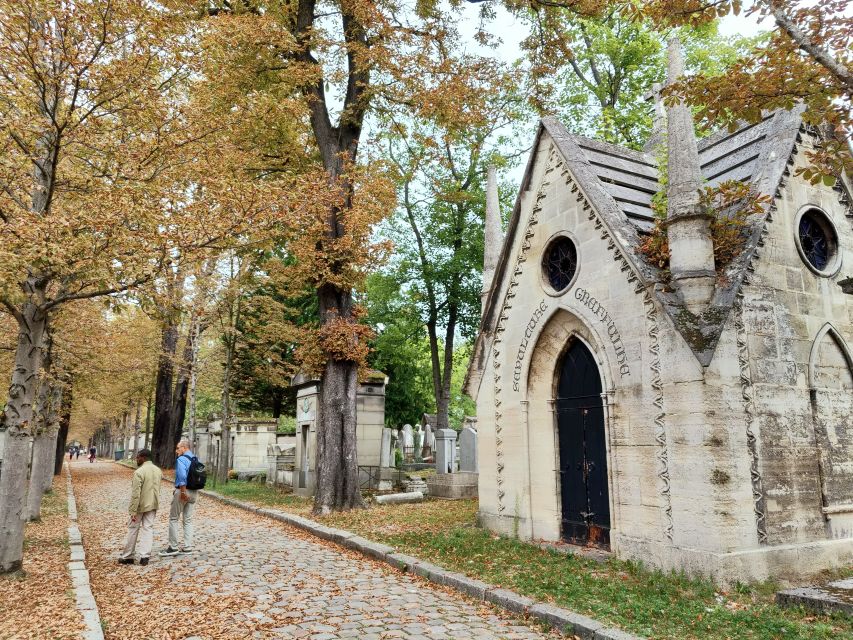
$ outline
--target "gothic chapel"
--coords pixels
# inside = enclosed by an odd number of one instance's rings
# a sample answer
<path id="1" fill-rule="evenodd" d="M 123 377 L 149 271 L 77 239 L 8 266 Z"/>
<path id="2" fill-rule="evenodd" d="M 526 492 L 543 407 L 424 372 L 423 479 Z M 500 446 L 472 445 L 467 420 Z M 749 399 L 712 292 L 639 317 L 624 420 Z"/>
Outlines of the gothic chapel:
<path id="1" fill-rule="evenodd" d="M 668 150 L 667 229 L 671 255 L 668 274 L 647 261 L 638 248 L 655 223 L 649 200 L 660 188 L 655 156 L 573 135 L 555 118 L 543 118 L 503 243 L 492 172 L 487 217 L 483 317 L 465 389 L 476 400 L 480 439 L 479 514 L 484 527 L 521 538 L 594 545 L 653 566 L 734 581 L 809 573 L 853 562 L 853 219 L 849 182 L 812 185 L 795 173 L 807 161 L 804 151 L 821 143 L 820 133 L 804 126 L 798 111 L 771 112 L 759 123 L 713 134 L 697 143 L 689 109 L 681 103 L 665 110 Z M 772 200 L 763 212 L 748 216 L 744 248 L 726 265 L 715 265 L 709 214 L 699 203 L 699 189 L 733 179 L 745 182 Z M 679 43 L 669 46 L 669 79 L 677 79 L 684 72 Z"/>

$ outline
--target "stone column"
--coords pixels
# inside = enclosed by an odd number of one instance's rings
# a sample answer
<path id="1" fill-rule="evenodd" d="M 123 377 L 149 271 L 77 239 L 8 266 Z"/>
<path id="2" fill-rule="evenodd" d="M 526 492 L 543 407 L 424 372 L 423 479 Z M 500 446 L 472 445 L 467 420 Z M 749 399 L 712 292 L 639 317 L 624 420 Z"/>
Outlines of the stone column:
<path id="1" fill-rule="evenodd" d="M 443 474 L 452 473 L 455 469 L 455 460 L 457 435 L 455 431 L 451 429 L 439 429 L 436 433 L 436 453 L 435 460 L 436 470 L 438 474 Z"/>

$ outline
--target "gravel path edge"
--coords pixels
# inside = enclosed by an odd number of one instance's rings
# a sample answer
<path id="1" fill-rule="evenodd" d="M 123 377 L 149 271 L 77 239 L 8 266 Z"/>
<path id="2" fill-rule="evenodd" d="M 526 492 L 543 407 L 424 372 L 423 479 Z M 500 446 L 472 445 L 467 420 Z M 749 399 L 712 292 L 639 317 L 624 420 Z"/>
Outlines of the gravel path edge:
<path id="1" fill-rule="evenodd" d="M 449 571 L 415 557 L 397 553 L 393 547 L 372 541 L 345 530 L 325 526 L 310 519 L 279 510 L 260 507 L 251 503 L 230 498 L 206 489 L 199 492 L 203 495 L 233 507 L 264 516 L 292 526 L 309 533 L 321 539 L 335 543 L 387 564 L 402 572 L 410 572 L 436 584 L 453 588 L 476 600 L 487 602 L 512 613 L 530 617 L 548 625 L 571 637 L 575 636 L 581 640 L 642 640 L 646 639 L 606 625 L 588 617 L 548 603 L 536 601 L 507 589 L 503 589 L 458 573 Z"/>
<path id="2" fill-rule="evenodd" d="M 64 463 L 66 478 L 69 525 L 68 530 L 68 537 L 70 549 L 70 558 L 68 566 L 72 581 L 77 611 L 82 615 L 86 629 L 82 635 L 83 640 L 104 640 L 104 636 L 99 611 L 90 584 L 89 572 L 85 564 L 85 553 L 82 542 L 82 535 L 77 524 L 78 516 L 69 464 Z"/>

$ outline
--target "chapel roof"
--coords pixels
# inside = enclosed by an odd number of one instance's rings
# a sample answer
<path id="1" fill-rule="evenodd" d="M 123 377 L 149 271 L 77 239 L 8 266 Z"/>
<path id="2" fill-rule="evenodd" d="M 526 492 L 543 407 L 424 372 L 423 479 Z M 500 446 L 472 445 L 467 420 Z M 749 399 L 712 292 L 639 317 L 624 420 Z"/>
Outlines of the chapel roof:
<path id="1" fill-rule="evenodd" d="M 654 224 L 654 214 L 651 207 L 652 198 L 661 188 L 656 158 L 652 153 L 638 151 L 568 133 L 583 153 L 594 173 L 628 220 L 642 232 L 648 232 Z M 765 175 L 766 165 L 774 159 L 771 146 L 778 142 L 776 135 L 781 130 L 789 131 L 792 125 L 799 127 L 799 121 L 793 123 L 787 117 L 791 112 L 779 111 L 767 114 L 759 123 L 741 125 L 735 130 L 722 129 L 698 142 L 701 170 L 707 185 L 714 186 L 729 180 L 752 182 Z M 568 132 L 555 118 L 545 118 L 542 122 L 546 129 L 558 128 Z M 755 184 L 762 193 L 761 185 Z"/>
<path id="2" fill-rule="evenodd" d="M 722 329 L 761 243 L 770 211 L 751 216 L 745 232 L 747 237 L 743 250 L 724 268 L 707 311 L 699 317 L 683 313 L 685 307 L 677 295 L 666 286 L 662 271 L 644 259 L 638 250 L 643 237 L 654 225 L 651 199 L 661 188 L 655 156 L 571 133 L 556 117 L 546 117 L 541 120 L 534 147 L 538 147 L 546 132 L 562 156 L 578 185 L 599 216 L 607 233 L 618 248 L 638 289 L 647 288 L 671 318 L 703 366 L 709 365 Z M 752 185 L 757 193 L 774 197 L 783 185 L 803 130 L 802 108 L 770 112 L 760 122 L 740 124 L 735 130 L 721 129 L 698 143 L 701 170 L 706 183 L 713 186 L 728 180 L 738 180 Z M 480 377 L 476 372 L 482 365 L 493 336 L 500 305 L 502 286 L 491 286 L 465 385 L 466 391 L 473 396 Z M 494 281 L 500 284 L 511 264 L 514 237 L 519 230 L 522 198 L 519 193 L 508 227 Z M 536 155 L 532 153 L 522 183 L 521 192 L 529 190 Z M 848 188 L 842 180 L 838 188 Z"/>

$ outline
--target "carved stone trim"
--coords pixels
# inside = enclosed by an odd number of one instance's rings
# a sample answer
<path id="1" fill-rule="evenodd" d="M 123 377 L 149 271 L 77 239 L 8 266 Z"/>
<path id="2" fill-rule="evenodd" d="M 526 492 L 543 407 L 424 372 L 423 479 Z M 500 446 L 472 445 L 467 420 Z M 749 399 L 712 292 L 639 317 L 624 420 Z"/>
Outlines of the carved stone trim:
<path id="1" fill-rule="evenodd" d="M 665 422 L 666 414 L 663 407 L 663 388 L 661 376 L 660 347 L 658 336 L 659 332 L 659 327 L 655 305 L 650 293 L 646 291 L 644 297 L 647 325 L 647 333 L 649 337 L 649 351 L 652 355 L 650 366 L 652 374 L 651 385 L 654 392 L 654 398 L 653 403 L 657 411 L 654 419 L 655 425 L 655 438 L 658 448 L 657 458 L 659 470 L 660 490 L 663 501 L 666 524 L 664 532 L 667 538 L 672 542 L 674 530 L 670 490 L 670 477 L 668 465 L 668 449 Z"/>
<path id="2" fill-rule="evenodd" d="M 563 163 L 553 144 L 549 148 L 548 160 L 542 181 L 536 194 L 531 213 L 524 231 L 521 244 L 507 289 L 501 305 L 492 346 L 495 418 L 496 474 L 498 513 L 502 514 L 507 507 L 504 503 L 505 491 L 503 486 L 505 481 L 504 474 L 505 464 L 503 446 L 503 426 L 500 395 L 502 391 L 501 378 L 500 345 L 508 317 L 507 311 L 512 307 L 512 301 L 516 294 L 520 276 L 523 272 L 523 265 L 527 259 L 527 255 L 531 247 L 531 239 L 534 235 L 533 227 L 538 223 L 538 217 L 542 207 L 541 201 L 546 198 L 546 190 L 551 184 L 549 176 L 553 171 L 562 167 Z"/>
<path id="3" fill-rule="evenodd" d="M 769 543 L 766 527 L 766 507 L 759 465 L 758 446 L 757 437 L 753 428 L 754 424 L 754 411 L 753 388 L 751 379 L 748 340 L 744 318 L 743 294 L 740 294 L 736 302 L 735 317 L 737 340 L 738 357 L 740 369 L 740 381 L 746 421 L 746 433 L 747 447 L 750 459 L 750 470 L 756 527 L 759 544 L 765 545 Z"/>

